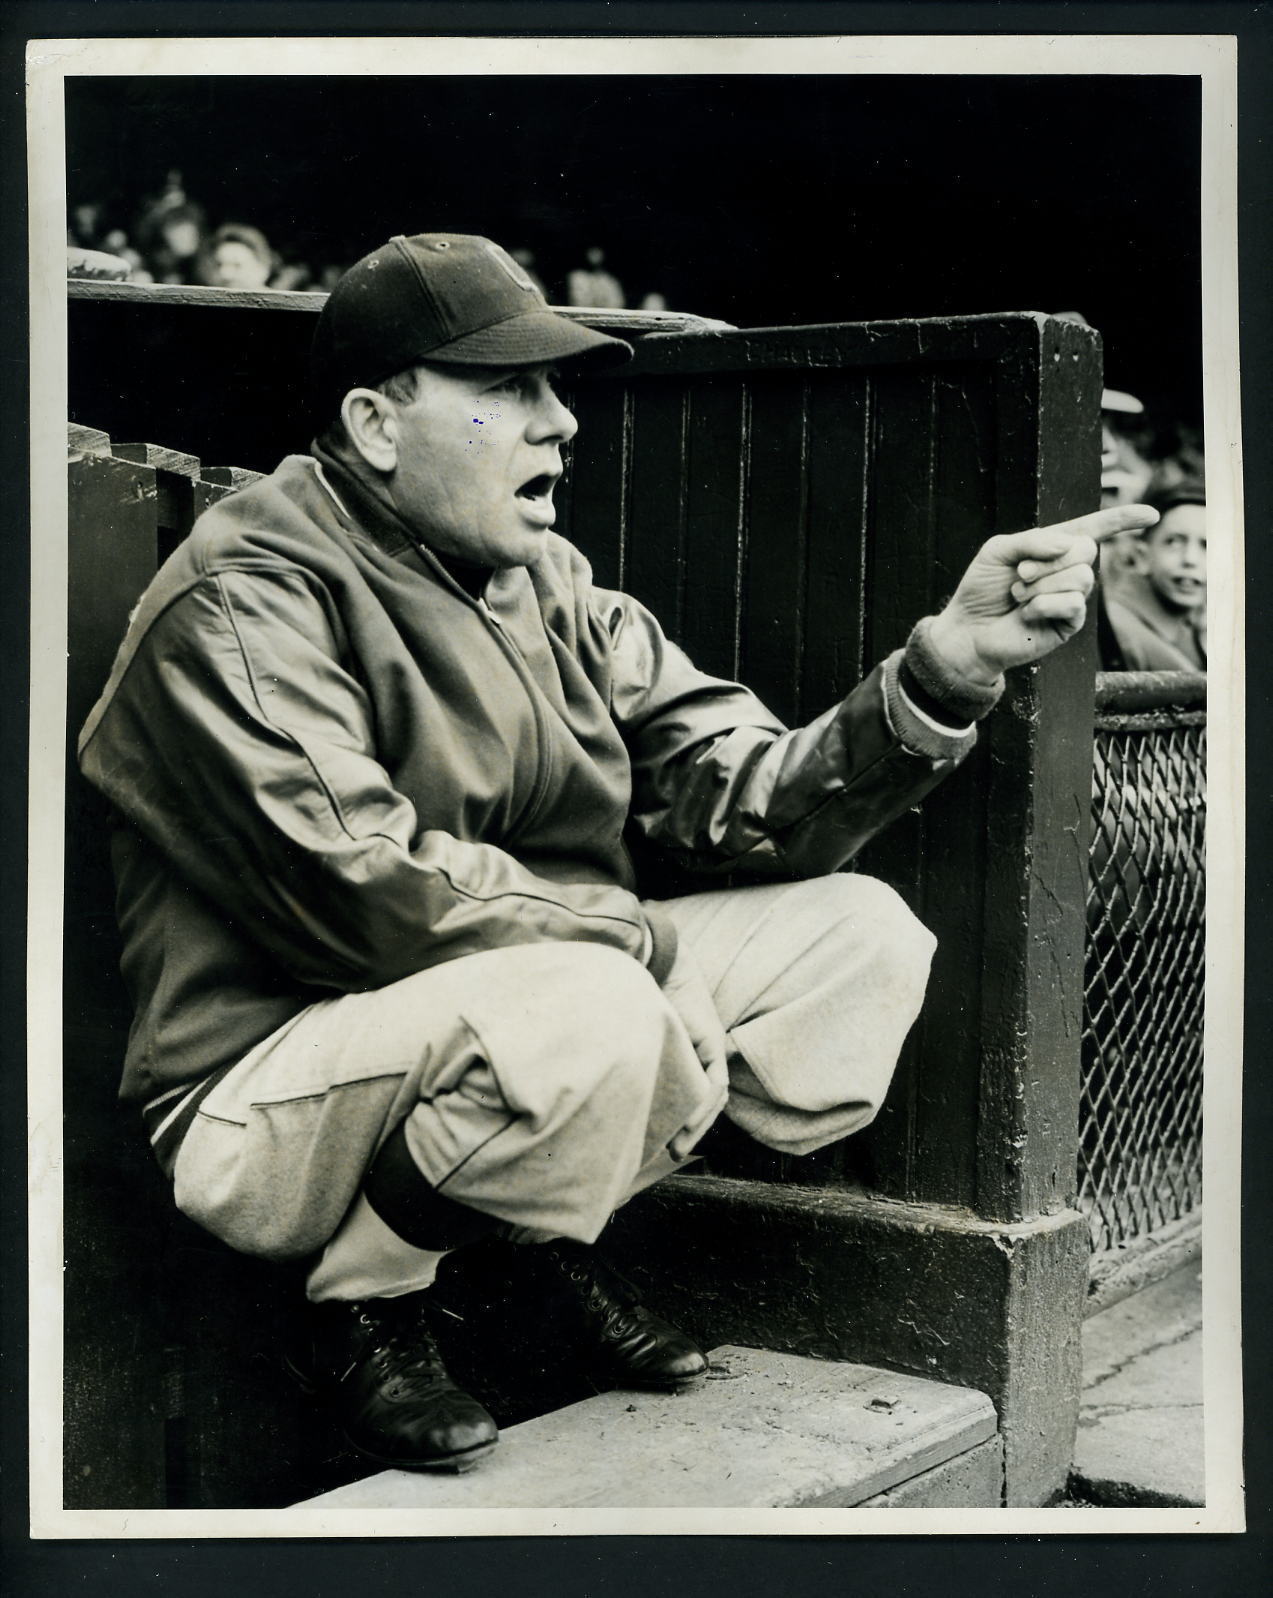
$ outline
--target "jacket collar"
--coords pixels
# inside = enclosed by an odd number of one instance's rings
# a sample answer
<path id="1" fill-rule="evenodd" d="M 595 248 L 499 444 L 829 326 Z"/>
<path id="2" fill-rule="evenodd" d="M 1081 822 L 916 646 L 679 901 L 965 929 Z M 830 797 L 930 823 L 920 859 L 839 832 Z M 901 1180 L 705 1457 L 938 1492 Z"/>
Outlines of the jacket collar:
<path id="1" fill-rule="evenodd" d="M 361 532 L 392 558 L 411 560 L 413 556 L 433 575 L 462 593 L 472 602 L 481 597 L 493 573 L 466 563 L 450 561 L 438 555 L 419 539 L 400 516 L 378 480 L 361 461 L 353 462 L 316 439 L 311 446 L 321 484 L 351 528 Z"/>
<path id="2" fill-rule="evenodd" d="M 1205 658 L 1205 627 L 1201 625 L 1205 612 L 1203 608 L 1191 613 L 1172 613 L 1161 604 L 1147 578 L 1139 572 L 1125 573 L 1112 595 L 1159 639 L 1188 654 L 1192 646 Z"/>

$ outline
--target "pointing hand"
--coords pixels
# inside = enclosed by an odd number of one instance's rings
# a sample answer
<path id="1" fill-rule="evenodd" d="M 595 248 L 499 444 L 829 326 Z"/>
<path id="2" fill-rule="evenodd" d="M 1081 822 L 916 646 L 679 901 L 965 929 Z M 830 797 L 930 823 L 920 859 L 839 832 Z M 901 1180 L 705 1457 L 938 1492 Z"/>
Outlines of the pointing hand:
<path id="1" fill-rule="evenodd" d="M 1112 507 L 1045 528 L 991 537 L 974 557 L 948 604 L 932 623 L 928 641 L 955 674 L 971 682 L 990 686 L 1004 670 L 1042 659 L 1079 631 L 1086 616 L 1086 601 L 1094 586 L 1098 546 L 1122 533 L 1147 528 L 1158 520 L 1157 512 L 1148 506 L 1135 504 Z"/>

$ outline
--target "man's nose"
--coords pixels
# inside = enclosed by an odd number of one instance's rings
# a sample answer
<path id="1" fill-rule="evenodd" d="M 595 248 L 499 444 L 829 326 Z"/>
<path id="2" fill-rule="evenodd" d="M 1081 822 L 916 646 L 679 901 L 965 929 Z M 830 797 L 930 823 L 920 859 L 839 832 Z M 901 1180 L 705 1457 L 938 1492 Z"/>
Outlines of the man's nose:
<path id="1" fill-rule="evenodd" d="M 571 441 L 578 430 L 578 423 L 572 412 L 551 389 L 546 387 L 532 419 L 531 436 L 533 442 L 546 442 L 557 440 L 563 443 Z"/>

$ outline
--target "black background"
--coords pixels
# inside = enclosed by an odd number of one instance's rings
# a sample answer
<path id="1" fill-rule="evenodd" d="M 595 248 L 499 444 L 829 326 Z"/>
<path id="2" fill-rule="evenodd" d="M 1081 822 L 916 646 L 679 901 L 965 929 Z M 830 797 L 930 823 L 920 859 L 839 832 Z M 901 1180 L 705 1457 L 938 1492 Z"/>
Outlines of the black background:
<path id="1" fill-rule="evenodd" d="M 407 1593 L 485 1598 L 492 1592 L 626 1598 L 685 1594 L 957 1594 L 1088 1595 L 1243 1595 L 1267 1589 L 1270 1520 L 1268 1227 L 1273 1217 L 1273 1109 L 1268 1062 L 1273 1051 L 1273 986 L 1264 977 L 1273 959 L 1264 907 L 1273 892 L 1273 858 L 1263 826 L 1273 782 L 1270 730 L 1270 634 L 1260 608 L 1273 580 L 1267 525 L 1273 500 L 1268 440 L 1273 431 L 1273 303 L 1269 280 L 1273 176 L 1273 17 L 1268 4 L 1002 3 L 825 4 L 577 3 L 413 5 L 366 0 L 355 9 L 359 33 L 504 33 L 525 29 L 627 33 L 1233 32 L 1239 36 L 1240 167 L 1239 212 L 1242 241 L 1244 487 L 1247 511 L 1249 840 L 1244 1185 L 1244 1306 L 1249 1526 L 1246 1537 L 1064 1536 L 976 1538 L 669 1538 L 216 1542 L 28 1542 L 25 1530 L 25 1349 L 22 987 L 23 972 L 26 703 L 20 663 L 0 697 L 5 780 L 0 786 L 0 892 L 4 906 L 0 1001 L 5 1047 L 0 1086 L 5 1162 L 0 1202 L 0 1245 L 8 1288 L 0 1302 L 3 1328 L 3 1582 L 23 1598 L 74 1595 L 309 1598 Z M 26 661 L 26 419 L 21 397 L 26 379 L 22 53 L 26 38 L 127 35 L 349 33 L 355 7 L 340 3 L 51 3 L 0 9 L 4 70 L 0 192 L 7 248 L 0 255 L 0 285 L 8 313 L 0 325 L 0 350 L 8 400 L 0 410 L 0 522 L 5 538 L 5 581 L 0 587 L 6 664 Z"/>
<path id="2" fill-rule="evenodd" d="M 601 244 L 633 303 L 652 289 L 673 306 L 746 326 L 1000 311 L 1078 309 L 1105 334 L 1108 383 L 1140 394 L 1168 418 L 1200 422 L 1199 82 L 1185 77 L 754 77 L 80 78 L 67 83 L 68 199 L 102 201 L 124 226 L 174 167 L 214 225 L 230 219 L 260 225 L 275 246 L 311 261 L 351 262 L 396 232 L 472 231 L 532 248 L 553 298 L 590 243 Z"/>

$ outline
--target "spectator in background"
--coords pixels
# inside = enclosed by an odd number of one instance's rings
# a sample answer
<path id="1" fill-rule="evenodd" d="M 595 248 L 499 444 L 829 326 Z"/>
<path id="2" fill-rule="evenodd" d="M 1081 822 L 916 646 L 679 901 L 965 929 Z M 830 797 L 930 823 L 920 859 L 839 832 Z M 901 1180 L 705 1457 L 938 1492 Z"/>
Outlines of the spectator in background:
<path id="1" fill-rule="evenodd" d="M 135 283 L 148 283 L 153 281 L 140 253 L 130 244 L 127 233 L 121 228 L 113 228 L 105 233 L 102 242 L 102 248 L 109 253 L 127 262 L 129 269 L 127 281 Z"/>
<path id="2" fill-rule="evenodd" d="M 154 281 L 167 284 L 184 284 L 197 281 L 197 261 L 203 241 L 203 215 L 197 208 L 182 206 L 163 213 L 147 230 L 152 242 L 145 253 Z"/>
<path id="3" fill-rule="evenodd" d="M 1144 404 L 1135 395 L 1106 387 L 1101 395 L 1101 487 L 1102 509 L 1116 504 L 1136 502 L 1154 477 L 1154 466 L 1149 457 L 1153 442 L 1153 430 L 1146 417 Z M 1052 313 L 1057 318 L 1096 332 L 1088 320 L 1080 311 L 1059 311 Z"/>
<path id="4" fill-rule="evenodd" d="M 1159 512 L 1159 522 L 1134 537 L 1131 564 L 1112 581 L 1106 578 L 1104 603 L 1109 629 L 1100 628 L 1102 667 L 1107 670 L 1206 670 L 1206 641 L 1207 541 L 1204 485 L 1197 479 L 1184 479 L 1148 492 L 1143 500 Z"/>
<path id="5" fill-rule="evenodd" d="M 1101 400 L 1101 499 L 1103 508 L 1113 505 L 1140 502 L 1155 474 L 1154 463 L 1148 458 L 1153 446 L 1153 429 L 1145 415 L 1145 406 L 1136 396 L 1119 390 L 1104 389 Z"/>
<path id="6" fill-rule="evenodd" d="M 101 237 L 102 227 L 103 206 L 98 201 L 78 202 L 71 210 L 68 228 L 68 247 L 94 251 L 105 247 Z"/>
<path id="7" fill-rule="evenodd" d="M 1141 501 L 1155 475 L 1155 467 L 1149 456 L 1153 446 L 1154 431 L 1146 416 L 1144 403 L 1137 397 L 1124 391 L 1105 388 L 1101 397 L 1101 508 Z M 1102 573 L 1109 579 L 1118 579 L 1133 566 L 1136 558 L 1135 539 L 1132 535 L 1121 535 L 1102 550 Z"/>
<path id="8" fill-rule="evenodd" d="M 600 247 L 592 245 L 585 252 L 586 267 L 569 271 L 567 278 L 567 304 L 573 307 L 608 309 L 623 309 L 626 303 L 623 288 L 617 279 L 604 267 L 605 253 Z"/>
<path id="9" fill-rule="evenodd" d="M 246 290 L 260 289 L 267 286 L 274 268 L 274 257 L 267 239 L 258 229 L 244 224 L 226 224 L 216 230 L 200 254 L 198 272 L 200 281 L 209 286 Z"/>
<path id="10" fill-rule="evenodd" d="M 181 285 L 196 281 L 197 260 L 206 232 L 206 217 L 202 207 L 187 198 L 180 171 L 173 169 L 168 172 L 163 192 L 146 203 L 137 219 L 134 236 L 155 282 Z"/>

